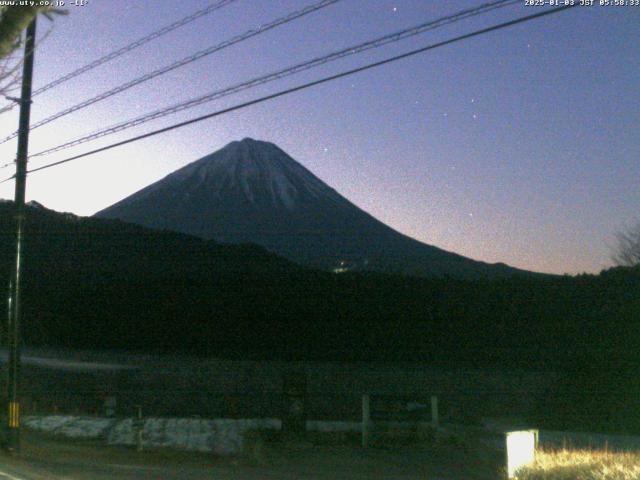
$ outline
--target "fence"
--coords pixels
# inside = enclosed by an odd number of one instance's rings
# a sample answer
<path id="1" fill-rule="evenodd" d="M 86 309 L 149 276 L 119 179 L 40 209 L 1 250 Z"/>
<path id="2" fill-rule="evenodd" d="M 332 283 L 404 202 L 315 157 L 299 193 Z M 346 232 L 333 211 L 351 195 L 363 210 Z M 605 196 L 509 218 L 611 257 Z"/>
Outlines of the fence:
<path id="1" fill-rule="evenodd" d="M 421 398 L 413 396 L 383 395 L 376 395 L 364 394 L 362 398 L 362 423 L 361 427 L 363 447 L 369 447 L 371 434 L 376 425 L 380 425 L 409 428 L 414 428 L 425 424 L 437 429 L 439 423 L 438 397 L 434 395 L 429 396 L 428 403 Z"/>
<path id="2" fill-rule="evenodd" d="M 140 407 L 145 418 L 268 419 L 282 419 L 285 423 L 284 430 L 301 431 L 305 419 L 314 422 L 340 422 L 344 425 L 362 424 L 362 395 L 370 395 L 372 420 L 376 422 L 387 400 L 415 402 L 411 415 L 415 416 L 426 408 L 418 408 L 419 404 L 426 405 L 427 421 L 432 421 L 432 396 L 438 396 L 437 415 L 440 422 L 479 423 L 482 416 L 528 415 L 539 402 L 540 392 L 545 392 L 554 377 L 548 374 L 462 369 L 448 370 L 415 364 L 358 364 L 231 361 L 157 357 L 139 360 L 131 366 L 107 368 L 71 368 L 47 367 L 44 362 L 24 365 L 23 395 L 22 404 L 24 414 L 65 414 L 132 418 Z M 107 362 L 124 361 L 118 358 L 111 360 Z"/>

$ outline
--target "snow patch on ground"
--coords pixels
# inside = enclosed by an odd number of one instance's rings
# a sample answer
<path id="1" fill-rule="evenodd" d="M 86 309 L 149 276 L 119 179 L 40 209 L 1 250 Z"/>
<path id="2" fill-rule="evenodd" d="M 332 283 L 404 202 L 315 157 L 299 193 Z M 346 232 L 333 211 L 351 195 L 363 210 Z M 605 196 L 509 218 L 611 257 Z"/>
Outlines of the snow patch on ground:
<path id="1" fill-rule="evenodd" d="M 57 434 L 73 438 L 99 438 L 116 423 L 115 419 L 89 417 L 82 417 L 57 415 L 43 417 L 37 416 L 28 416 L 24 418 L 24 424 L 31 429 Z"/>
<path id="2" fill-rule="evenodd" d="M 281 419 L 211 419 L 189 418 L 145 418 L 143 422 L 143 446 L 169 448 L 229 455 L 241 453 L 243 449 L 243 440 L 245 432 L 252 430 L 281 430 Z M 47 416 L 26 416 L 23 421 L 26 427 L 38 431 L 61 435 L 71 438 L 104 439 L 109 445 L 136 445 L 137 437 L 132 418 L 119 419 L 83 416 L 51 415 Z M 360 422 L 319 421 L 307 421 L 307 431 L 360 431 Z"/>
<path id="3" fill-rule="evenodd" d="M 148 447 L 160 447 L 205 452 L 211 452 L 223 455 L 237 454 L 242 451 L 244 433 L 248 430 L 260 429 L 277 430 L 281 429 L 281 421 L 277 419 L 216 419 L 180 418 L 148 418 L 143 420 L 143 444 Z M 51 416 L 28 416 L 24 418 L 24 425 L 34 430 L 61 435 L 71 438 L 80 438 L 105 439 L 109 445 L 135 445 L 137 440 L 132 418 L 118 419 L 55 415 Z"/>
<path id="4" fill-rule="evenodd" d="M 149 418 L 144 421 L 143 434 L 144 444 L 150 446 L 205 452 L 211 452 L 224 455 L 242 452 L 244 434 L 247 430 L 262 429 L 279 430 L 281 426 L 280 420 L 274 419 L 255 420 L 251 419 L 218 419 L 160 418 Z M 117 445 L 135 445 L 136 437 L 131 418 L 119 422 L 109 433 L 107 437 L 107 443 Z"/>

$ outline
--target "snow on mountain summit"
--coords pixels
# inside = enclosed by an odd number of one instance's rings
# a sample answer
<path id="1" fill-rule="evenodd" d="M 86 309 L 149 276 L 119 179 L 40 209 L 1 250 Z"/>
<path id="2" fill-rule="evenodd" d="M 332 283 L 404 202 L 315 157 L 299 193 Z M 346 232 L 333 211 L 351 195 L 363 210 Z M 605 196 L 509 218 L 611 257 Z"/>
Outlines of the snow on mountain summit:
<path id="1" fill-rule="evenodd" d="M 266 204 L 283 207 L 290 210 L 306 202 L 314 201 L 321 197 L 335 201 L 341 197 L 309 171 L 272 143 L 246 138 L 240 141 L 234 141 L 220 150 L 197 161 L 173 173 L 167 178 L 184 187 L 186 182 L 189 191 L 204 189 L 211 193 L 239 195 L 252 204 Z"/>

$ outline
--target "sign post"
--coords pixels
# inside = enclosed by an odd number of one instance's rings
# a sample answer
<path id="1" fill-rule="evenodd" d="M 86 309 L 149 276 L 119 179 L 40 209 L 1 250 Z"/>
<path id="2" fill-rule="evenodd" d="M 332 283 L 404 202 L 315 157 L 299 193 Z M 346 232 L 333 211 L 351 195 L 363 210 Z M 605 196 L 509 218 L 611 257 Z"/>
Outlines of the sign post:
<path id="1" fill-rule="evenodd" d="M 282 421 L 282 429 L 283 433 L 298 436 L 303 434 L 306 430 L 307 378 L 306 371 L 293 371 L 285 372 L 283 380 L 283 391 L 284 409 Z"/>
<path id="2" fill-rule="evenodd" d="M 143 440 L 144 420 L 142 414 L 142 407 L 138 405 L 136 408 L 136 416 L 133 420 L 133 427 L 136 437 L 136 444 L 138 453 L 143 451 Z"/>
<path id="3" fill-rule="evenodd" d="M 362 447 L 367 448 L 369 444 L 370 424 L 371 417 L 370 412 L 370 395 L 366 394 L 362 396 Z"/>

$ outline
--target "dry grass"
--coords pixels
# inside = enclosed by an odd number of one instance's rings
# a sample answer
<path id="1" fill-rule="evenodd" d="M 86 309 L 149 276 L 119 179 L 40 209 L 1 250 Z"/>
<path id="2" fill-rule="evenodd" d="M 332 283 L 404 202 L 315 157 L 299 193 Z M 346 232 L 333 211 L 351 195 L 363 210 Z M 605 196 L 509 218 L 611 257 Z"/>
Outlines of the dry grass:
<path id="1" fill-rule="evenodd" d="M 556 450 L 538 451 L 536 455 L 536 463 L 532 466 L 518 470 L 517 480 L 640 480 L 640 452 L 629 453 L 605 451 L 571 450 Z"/>

